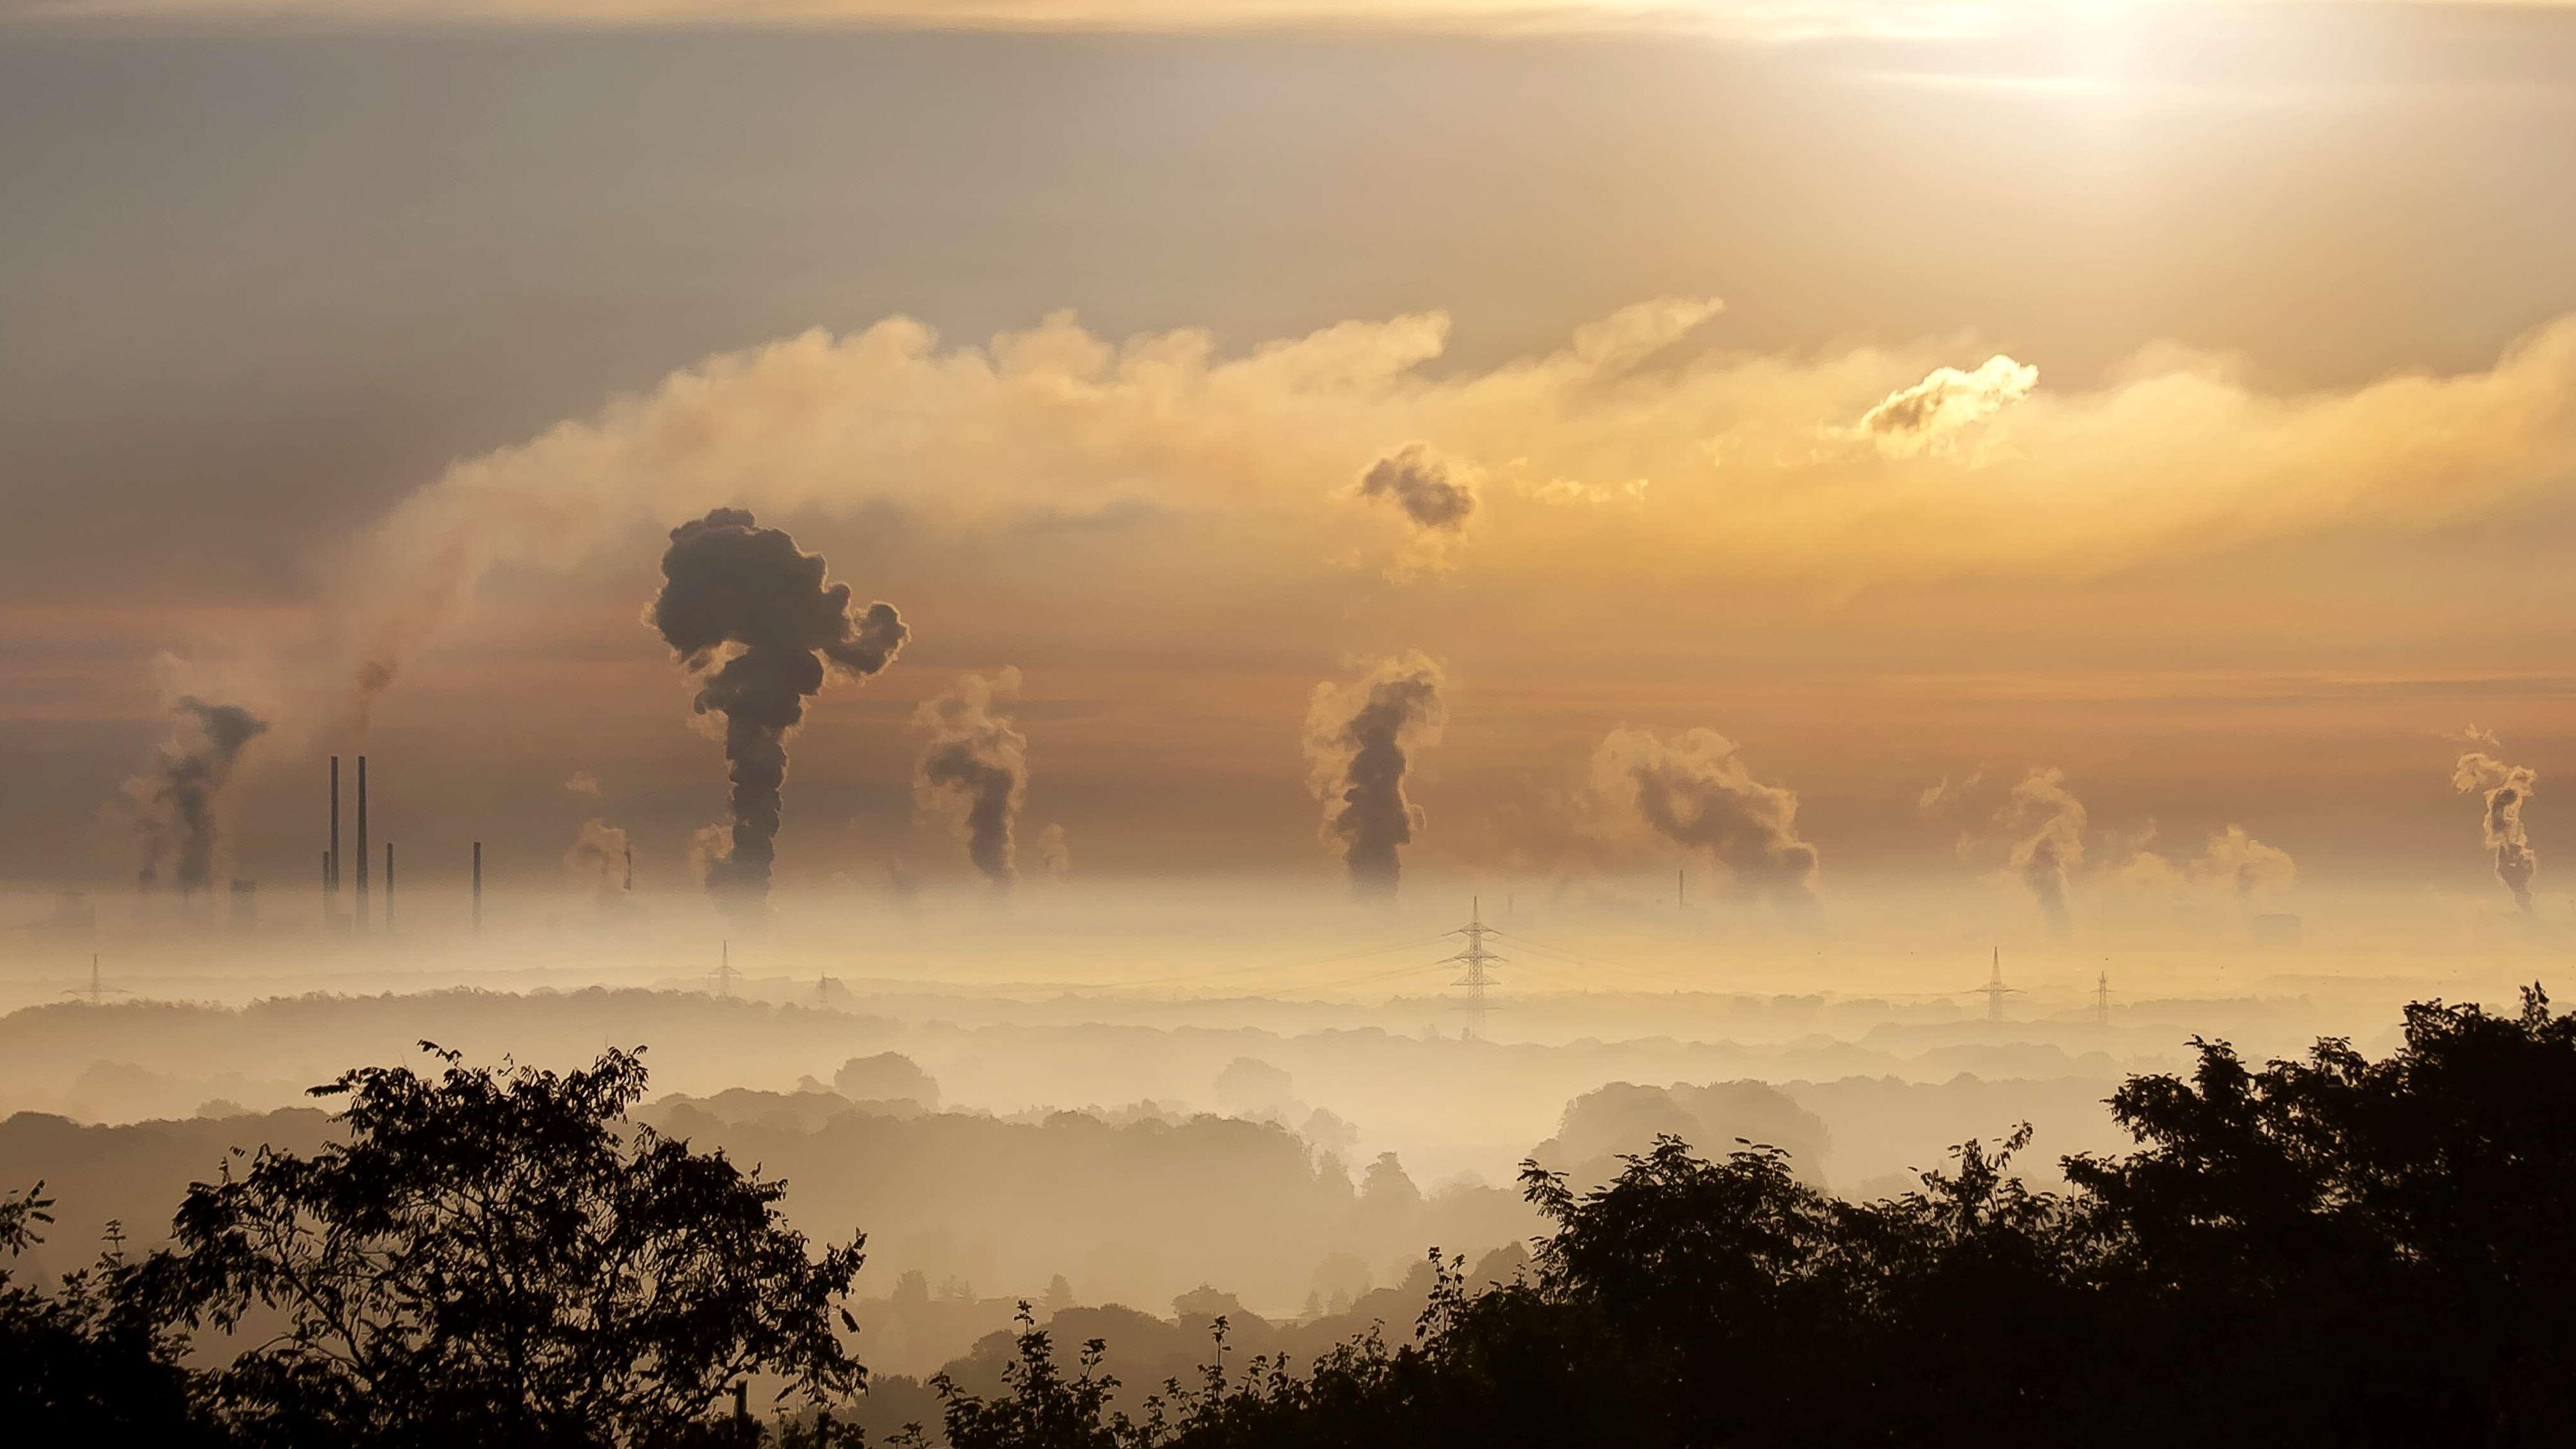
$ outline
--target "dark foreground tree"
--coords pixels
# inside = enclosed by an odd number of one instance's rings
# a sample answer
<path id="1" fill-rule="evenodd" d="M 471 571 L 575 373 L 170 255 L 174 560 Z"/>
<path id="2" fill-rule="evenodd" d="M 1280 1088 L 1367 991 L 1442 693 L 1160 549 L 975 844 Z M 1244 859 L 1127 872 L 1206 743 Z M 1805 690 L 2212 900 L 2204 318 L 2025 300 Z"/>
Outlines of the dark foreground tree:
<path id="1" fill-rule="evenodd" d="M 0 1426 L 38 1433 L 26 1443 L 151 1442 L 159 1449 L 216 1441 L 212 1430 L 193 1414 L 190 1377 L 180 1365 L 185 1340 L 155 1319 L 145 1279 L 158 1269 L 132 1262 L 121 1250 L 121 1235 L 111 1223 L 110 1244 L 93 1266 L 68 1274 L 51 1294 L 14 1281 L 9 1267 L 0 1265 Z M 53 1220 L 42 1183 L 0 1202 L 0 1253 L 12 1260 L 41 1240 L 41 1228 Z"/>
<path id="2" fill-rule="evenodd" d="M 2305 1059 L 2249 1068 L 2224 1044 L 2201 1042 L 2194 1075 L 2133 1078 L 2111 1104 L 2142 1149 L 2120 1159 L 2067 1159 L 2071 1195 L 2029 1192 L 2009 1171 L 2027 1128 L 1994 1153 L 1970 1142 L 1913 1194 L 1871 1204 L 1842 1203 L 1796 1181 L 1779 1151 L 1754 1144 L 1711 1162 L 1669 1137 L 1588 1194 L 1531 1165 L 1524 1190 L 1553 1226 L 1525 1279 L 1469 1295 L 1450 1270 L 1410 1343 L 1357 1342 L 1301 1373 L 1258 1361 L 1239 1379 L 1217 1371 L 1119 1412 L 1097 1343 L 1069 1379 L 1032 1323 L 1000 1401 L 946 1388 L 946 1427 L 958 1449 L 1284 1449 L 1288 1446 L 1852 1445 L 2559 1444 L 2576 1424 L 2576 1030 L 2533 988 L 2513 1017 L 2432 1003 L 2408 1009 L 2404 1047 L 2377 1063 L 2330 1039 Z"/>
<path id="3" fill-rule="evenodd" d="M 785 1187 L 625 1119 L 646 1083 L 639 1055 L 610 1051 L 591 1068 L 565 1073 L 472 1067 L 424 1042 L 444 1065 L 435 1079 L 402 1068 L 354 1070 L 315 1094 L 346 1097 L 342 1140 L 308 1158 L 264 1149 L 188 1194 L 175 1220 L 161 1310 L 183 1325 L 259 1334 L 259 1341 L 209 1377 L 206 1395 L 221 1424 L 243 1441 L 272 1445 L 603 1446 L 696 1443 L 748 1375 L 771 1375 L 817 1403 L 838 1403 L 861 1388 L 863 1372 L 834 1332 L 834 1312 L 862 1263 L 859 1243 L 810 1254 L 776 1209 Z"/>

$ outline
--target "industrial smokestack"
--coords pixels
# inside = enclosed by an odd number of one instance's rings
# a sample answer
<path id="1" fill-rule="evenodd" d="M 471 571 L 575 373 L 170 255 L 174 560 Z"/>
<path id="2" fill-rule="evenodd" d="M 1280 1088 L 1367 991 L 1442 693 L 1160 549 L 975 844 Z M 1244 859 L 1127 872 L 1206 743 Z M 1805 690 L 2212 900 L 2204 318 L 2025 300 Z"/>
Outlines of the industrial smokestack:
<path id="1" fill-rule="evenodd" d="M 1445 721 L 1443 670 L 1429 658 L 1417 653 L 1381 661 L 1351 685 L 1318 684 L 1310 701 L 1305 740 L 1312 789 L 1326 802 L 1322 838 L 1341 847 L 1354 893 L 1385 895 L 1396 891 L 1400 876 L 1399 847 L 1409 843 L 1423 823 L 1422 811 L 1407 799 L 1404 787 L 1410 751 L 1436 742 Z"/>
<path id="2" fill-rule="evenodd" d="M 915 774 L 916 808 L 927 814 L 946 814 L 967 845 L 971 862 L 995 887 L 1006 887 L 1017 881 L 1015 823 L 1024 798 L 1028 769 L 1026 739 L 996 704 L 1019 690 L 1019 670 L 1007 667 L 991 678 L 967 674 L 952 692 L 922 703 L 913 721 L 931 735 Z"/>
<path id="3" fill-rule="evenodd" d="M 388 840 L 385 845 L 383 886 L 384 890 L 383 925 L 386 934 L 391 935 L 395 926 L 394 905 L 394 844 Z"/>
<path id="4" fill-rule="evenodd" d="M 245 746 L 268 729 L 267 723 L 238 706 L 210 704 L 191 695 L 173 705 L 174 728 L 149 773 L 129 781 L 125 790 L 142 806 L 138 822 L 143 861 L 137 880 L 147 886 L 157 881 L 165 857 L 171 863 L 176 884 L 189 896 L 210 883 L 219 847 L 218 806 Z"/>
<path id="5" fill-rule="evenodd" d="M 325 895 L 336 898 L 339 886 L 341 804 L 340 799 L 340 758 L 334 753 L 329 761 L 329 796 L 328 849 L 325 858 Z"/>
<path id="6" fill-rule="evenodd" d="M 357 759 L 355 834 L 357 871 L 354 884 L 353 929 L 362 933 L 367 926 L 368 903 L 368 790 L 367 757 L 361 754 Z"/>
<path id="7" fill-rule="evenodd" d="M 764 915 L 781 814 L 787 735 L 801 720 L 806 697 L 820 692 L 829 666 L 863 678 L 879 672 L 895 658 L 910 632 L 893 606 L 876 601 L 854 617 L 849 586 L 825 583 L 826 560 L 800 551 L 785 531 L 759 527 L 749 511 L 719 508 L 672 530 L 662 566 L 666 581 L 650 613 L 653 623 L 687 668 L 702 678 L 693 708 L 725 716 L 725 748 L 730 767 L 729 827 L 706 854 L 706 885 L 722 907 L 747 920 Z M 739 650 L 718 661 L 727 644 Z"/>
<path id="8" fill-rule="evenodd" d="M 474 841 L 471 850 L 471 926 L 473 933 L 479 936 L 482 923 L 482 842 Z"/>

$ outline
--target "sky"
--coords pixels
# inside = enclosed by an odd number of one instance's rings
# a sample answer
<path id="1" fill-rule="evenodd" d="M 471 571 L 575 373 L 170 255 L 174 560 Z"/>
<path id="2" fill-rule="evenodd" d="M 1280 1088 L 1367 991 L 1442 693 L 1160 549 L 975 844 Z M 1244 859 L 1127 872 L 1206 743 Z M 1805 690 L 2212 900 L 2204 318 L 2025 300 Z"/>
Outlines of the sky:
<path id="1" fill-rule="evenodd" d="M 2049 878 L 2075 894 L 2198 892 L 2295 909 L 2299 890 L 2402 888 L 2511 908 L 2472 754 L 2519 775 L 2537 914 L 2576 912 L 2553 884 L 2555 774 L 2576 744 L 2566 556 L 2576 509 L 2576 12 L 2546 5 L 1441 6 L 488 4 L 484 6 L 170 3 L 0 6 L 0 786 L 0 882 L 43 889 L 129 884 L 144 857 L 175 869 L 170 763 L 204 758 L 184 697 L 245 708 L 266 724 L 209 792 L 217 875 L 308 883 L 327 755 L 371 755 L 381 827 L 439 879 L 481 838 L 503 874 L 549 881 L 596 818 L 659 880 L 686 873 L 727 809 L 724 746 L 650 621 L 671 529 L 720 507 L 751 510 L 910 631 L 881 671 L 827 680 L 790 737 L 776 878 L 788 885 L 979 872 L 967 797 L 926 777 L 926 754 L 963 739 L 1005 761 L 1018 874 L 1330 880 L 1389 827 L 1409 873 L 1573 879 L 1691 865 L 1753 912 L 1829 911 L 1875 883 Z M 1403 756 L 1402 798 L 1348 798 L 1385 745 Z M 1400 709 L 1371 689 L 1428 680 Z"/>

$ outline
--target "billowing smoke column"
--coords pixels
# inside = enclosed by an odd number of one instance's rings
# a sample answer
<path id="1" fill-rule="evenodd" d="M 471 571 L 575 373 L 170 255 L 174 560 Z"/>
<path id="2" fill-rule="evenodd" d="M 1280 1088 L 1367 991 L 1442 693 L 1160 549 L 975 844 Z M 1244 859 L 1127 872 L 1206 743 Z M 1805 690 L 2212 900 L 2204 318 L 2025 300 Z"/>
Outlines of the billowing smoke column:
<path id="1" fill-rule="evenodd" d="M 1768 899 L 1781 909 L 1802 911 L 1815 906 L 1814 882 L 1820 857 L 1814 845 L 1800 838 L 1795 821 L 1799 798 L 1793 790 L 1754 780 L 1733 742 L 1712 730 L 1697 727 L 1667 741 L 1645 731 L 1612 730 L 1595 749 L 1592 764 L 1593 791 L 1612 809 L 1639 820 L 1666 841 L 1707 854 L 1725 869 L 1743 893 Z"/>
<path id="2" fill-rule="evenodd" d="M 931 735 L 915 775 L 916 805 L 924 813 L 948 815 L 967 845 L 972 864 L 996 887 L 1007 887 L 1017 881 L 1015 822 L 1025 794 L 1028 770 L 1026 739 L 995 704 L 1017 693 L 1022 679 L 1017 669 L 1007 667 L 991 678 L 966 674 L 954 691 L 924 702 L 915 713 L 915 724 Z"/>
<path id="3" fill-rule="evenodd" d="M 1422 811 L 1407 800 L 1404 787 L 1409 752 L 1437 742 L 1445 720 L 1443 669 L 1427 657 L 1416 653 L 1382 661 L 1353 684 L 1319 683 L 1314 691 L 1307 719 L 1305 746 L 1313 789 L 1326 802 L 1322 838 L 1341 849 L 1355 893 L 1392 894 L 1400 878 L 1399 848 L 1411 842 L 1423 822 Z"/>
<path id="4" fill-rule="evenodd" d="M 153 771 L 128 783 L 128 791 L 142 805 L 139 826 L 144 861 L 139 878 L 147 884 L 157 881 L 165 861 L 172 865 L 176 885 L 188 893 L 209 885 L 219 842 L 217 808 L 244 748 L 270 726 L 239 706 L 210 704 L 192 695 L 178 700 L 172 710 L 176 724 L 173 737 L 160 748 Z"/>
<path id="5" fill-rule="evenodd" d="M 2454 790 L 2463 793 L 2484 792 L 2483 842 L 2493 858 L 2496 877 L 2512 894 L 2519 908 L 2527 914 L 2534 910 L 2530 889 L 2538 860 L 2522 820 L 2522 808 L 2536 784 L 2536 772 L 2527 767 L 2506 764 L 2482 750 L 2471 749 L 2457 757 L 2453 779 Z"/>
<path id="6" fill-rule="evenodd" d="M 2012 839 L 2009 865 L 2033 894 L 2053 933 L 2061 937 L 2071 934 L 2072 921 L 2067 899 L 2068 877 L 2082 864 L 2087 813 L 2084 805 L 2065 787 L 2063 770 L 2055 767 L 2033 767 L 2013 788 L 1997 822 Z"/>
<path id="7" fill-rule="evenodd" d="M 723 714 L 731 785 L 729 835 L 706 859 L 707 888 L 729 912 L 755 919 L 765 911 L 787 763 L 785 736 L 801 721 L 805 698 L 820 691 L 829 665 L 863 678 L 878 673 L 896 657 L 909 632 L 893 606 L 876 601 L 854 618 L 849 586 L 825 583 L 825 559 L 800 551 L 785 531 L 759 527 L 749 511 L 721 508 L 672 530 L 662 566 L 666 581 L 652 609 L 651 621 L 687 667 L 704 677 L 693 708 Z"/>

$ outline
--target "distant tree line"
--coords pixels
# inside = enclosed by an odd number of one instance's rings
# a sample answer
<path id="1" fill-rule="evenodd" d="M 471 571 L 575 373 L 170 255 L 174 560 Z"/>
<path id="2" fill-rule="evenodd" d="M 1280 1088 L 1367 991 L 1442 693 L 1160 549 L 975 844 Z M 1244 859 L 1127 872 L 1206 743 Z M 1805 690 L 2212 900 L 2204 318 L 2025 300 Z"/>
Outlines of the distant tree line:
<path id="1" fill-rule="evenodd" d="M 1259 1449 L 1269 1446 L 1987 1444 L 2560 1444 L 2576 1418 L 2576 1024 L 2532 988 L 2513 1016 L 2433 1003 L 2408 1008 L 2402 1048 L 2371 1062 L 2340 1038 L 2260 1068 L 2207 1041 L 2190 1076 L 2133 1077 L 2109 1104 L 2136 1151 L 2065 1159 L 2066 1193 L 2031 1192 L 2011 1170 L 2029 1135 L 1961 1146 L 1907 1195 L 1854 1204 L 1799 1181 L 1781 1149 L 1753 1142 L 1713 1159 L 1668 1136 L 1589 1191 L 1533 1164 L 1521 1185 L 1550 1228 L 1512 1281 L 1473 1285 L 1436 1251 L 1437 1289 L 1409 1336 L 1364 1335 L 1310 1362 L 1233 1358 L 1219 1318 L 1205 1369 L 1124 1408 L 1099 1339 L 1067 1353 L 1026 1313 L 998 1392 L 937 1380 L 937 1419 L 880 1438 L 969 1449 Z M 169 1248 L 131 1258 L 114 1249 L 48 1291 L 0 1281 L 0 1420 L 49 1443 L 106 1432 L 114 1443 L 285 1445 L 856 1443 L 864 1380 L 837 1309 L 859 1267 L 858 1245 L 816 1250 L 777 1220 L 779 1185 L 627 1121 L 644 1079 L 636 1057 L 612 1053 L 587 1072 L 375 1070 L 342 1077 L 344 1142 L 306 1157 L 262 1151 L 186 1197 Z M 0 1248 L 21 1249 L 46 1222 L 40 1190 L 0 1203 Z M 232 1357 L 188 1361 L 186 1346 L 211 1329 L 233 1332 Z M 755 1378 L 794 1414 L 735 1413 Z"/>

